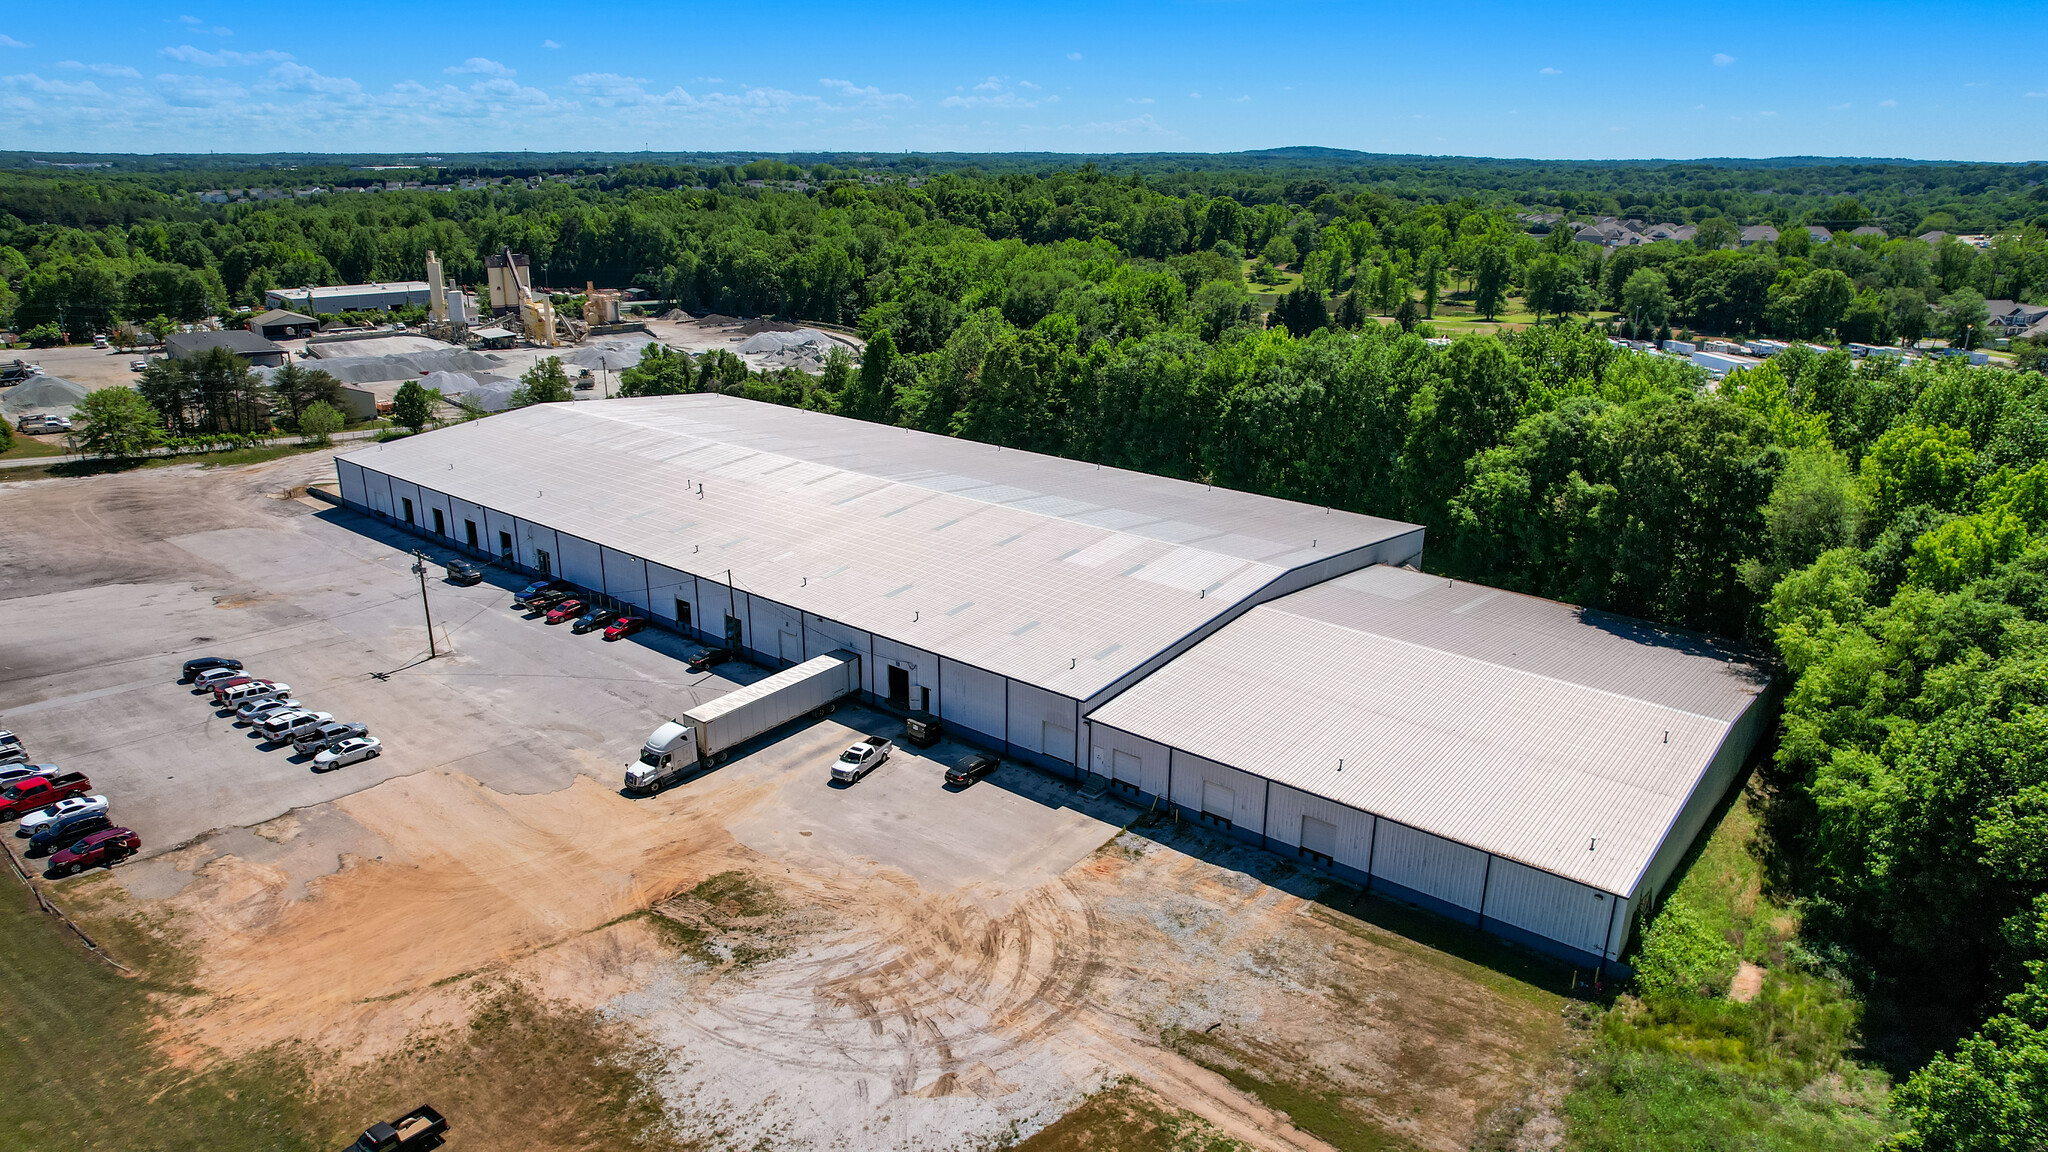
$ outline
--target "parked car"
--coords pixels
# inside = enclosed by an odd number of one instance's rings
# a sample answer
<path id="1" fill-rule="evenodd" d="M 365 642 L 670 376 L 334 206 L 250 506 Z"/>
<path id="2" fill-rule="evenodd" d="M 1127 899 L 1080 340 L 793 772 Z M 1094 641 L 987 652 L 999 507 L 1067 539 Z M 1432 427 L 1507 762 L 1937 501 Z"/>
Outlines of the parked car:
<path id="1" fill-rule="evenodd" d="M 344 740 L 368 736 L 368 727 L 363 723 L 331 721 L 316 728 L 299 734 L 294 740 L 294 751 L 301 755 L 311 755 L 319 753 Z"/>
<path id="2" fill-rule="evenodd" d="M 313 764 L 315 771 L 328 771 L 361 761 L 377 757 L 381 754 L 381 741 L 374 737 L 354 737 L 343 741 L 315 756 Z"/>
<path id="3" fill-rule="evenodd" d="M 232 667 L 223 666 L 205 670 L 195 673 L 191 680 L 195 687 L 195 691 L 209 691 L 214 687 L 226 682 L 236 680 L 245 680 L 254 678 L 246 675 L 240 665 Z"/>
<path id="4" fill-rule="evenodd" d="M 72 845 L 92 834 L 113 827 L 107 811 L 77 813 L 48 822 L 30 837 L 26 855 L 33 858 L 49 855 Z"/>
<path id="5" fill-rule="evenodd" d="M 690 659 L 686 666 L 689 672 L 703 672 L 732 658 L 732 653 L 729 649 L 719 648 L 711 648 Z"/>
<path id="6" fill-rule="evenodd" d="M 129 366 L 129 371 L 139 373 L 144 371 L 147 367 L 147 363 L 146 359 L 131 359 Z"/>
<path id="7" fill-rule="evenodd" d="M 565 589 L 552 588 L 544 590 L 529 597 L 519 606 L 530 612 L 545 613 L 567 600 L 571 599 L 571 593 Z"/>
<path id="8" fill-rule="evenodd" d="M 266 743 L 284 743 L 333 720 L 332 715 L 324 712 L 310 712 L 301 710 L 285 712 L 273 715 L 259 727 Z"/>
<path id="9" fill-rule="evenodd" d="M 849 783 L 858 781 L 888 759 L 893 745 L 887 737 L 869 736 L 842 752 L 832 769 L 832 778 L 836 781 Z"/>
<path id="10" fill-rule="evenodd" d="M 60 774 L 61 770 L 56 764 L 38 764 L 23 762 L 0 764 L 0 790 L 18 781 L 34 777 L 48 777 Z"/>
<path id="11" fill-rule="evenodd" d="M 248 701 L 237 707 L 235 723 L 241 726 L 257 725 L 278 712 L 289 710 L 301 710 L 303 706 L 300 701 L 290 697 L 273 697 Z"/>
<path id="12" fill-rule="evenodd" d="M 251 701 L 287 698 L 292 690 L 289 685 L 273 681 L 258 680 L 226 689 L 218 694 L 217 705 L 223 708 L 238 708 L 243 704 Z"/>
<path id="13" fill-rule="evenodd" d="M 67 417 L 45 414 L 37 414 L 21 417 L 17 424 L 17 431 L 33 435 L 44 435 L 72 431 L 72 421 Z"/>
<path id="14" fill-rule="evenodd" d="M 29 837 L 53 821 L 74 815 L 96 811 L 104 813 L 109 809 L 109 803 L 105 795 L 89 795 L 68 797 L 28 813 L 21 818 L 16 835 L 24 838 Z"/>
<path id="15" fill-rule="evenodd" d="M 647 625 L 647 619 L 639 616 L 620 616 L 604 629 L 603 639 L 607 641 L 615 641 L 641 630 Z"/>
<path id="16" fill-rule="evenodd" d="M 542 579 L 531 583 L 515 593 L 515 602 L 557 586 L 553 579 Z"/>
<path id="17" fill-rule="evenodd" d="M 217 656 L 203 656 L 184 661 L 181 682 L 192 682 L 200 673 L 216 669 L 225 669 L 238 672 L 244 668 L 243 662 L 233 658 Z"/>
<path id="18" fill-rule="evenodd" d="M 18 744 L 13 744 L 0 749 L 0 766 L 24 763 L 29 759 L 24 747 Z"/>
<path id="19" fill-rule="evenodd" d="M 993 756 L 977 753 L 958 764 L 948 768 L 944 777 L 946 785 L 966 786 L 993 773 L 1001 762 Z"/>
<path id="20" fill-rule="evenodd" d="M 448 561 L 445 567 L 446 577 L 450 582 L 463 586 L 470 586 L 480 583 L 483 578 L 482 570 L 459 559 Z"/>
<path id="21" fill-rule="evenodd" d="M 0 729 L 0 746 L 18 746 L 22 743 L 18 736 L 9 730 Z"/>
<path id="22" fill-rule="evenodd" d="M 592 630 L 603 628 L 619 615 L 615 609 L 604 607 L 592 607 L 576 619 L 571 627 L 574 634 L 583 634 Z"/>
<path id="23" fill-rule="evenodd" d="M 203 690 L 214 697 L 216 704 L 220 702 L 221 694 L 226 690 L 257 681 L 256 677 L 237 674 L 231 674 L 208 681 L 201 680 Z"/>
<path id="24" fill-rule="evenodd" d="M 580 599 L 571 598 L 560 601 L 546 612 L 545 620 L 548 625 L 556 625 L 575 618 L 588 609 L 587 603 Z"/>
<path id="25" fill-rule="evenodd" d="M 91 867 L 113 864 L 134 854 L 141 846 L 139 838 L 131 829 L 116 827 L 97 832 L 53 855 L 50 860 L 49 871 L 58 876 L 72 875 Z"/>

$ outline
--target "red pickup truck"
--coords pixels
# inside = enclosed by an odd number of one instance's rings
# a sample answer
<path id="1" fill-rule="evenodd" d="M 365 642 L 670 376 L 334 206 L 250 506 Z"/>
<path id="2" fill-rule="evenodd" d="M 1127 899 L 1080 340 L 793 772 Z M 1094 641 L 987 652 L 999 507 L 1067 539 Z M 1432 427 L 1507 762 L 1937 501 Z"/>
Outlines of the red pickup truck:
<path id="1" fill-rule="evenodd" d="M 0 822 L 13 820 L 38 807 L 72 796 L 90 792 L 92 785 L 84 773 L 62 773 L 48 777 L 36 776 L 17 780 L 0 790 Z"/>

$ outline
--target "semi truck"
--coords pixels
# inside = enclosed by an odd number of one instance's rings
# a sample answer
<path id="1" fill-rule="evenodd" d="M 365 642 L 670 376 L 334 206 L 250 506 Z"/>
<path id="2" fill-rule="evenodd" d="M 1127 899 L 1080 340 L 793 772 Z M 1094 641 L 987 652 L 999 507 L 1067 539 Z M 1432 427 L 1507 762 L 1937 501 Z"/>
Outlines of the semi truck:
<path id="1" fill-rule="evenodd" d="M 692 709 L 656 729 L 646 741 L 637 762 L 626 766 L 625 787 L 631 793 L 652 794 L 700 769 L 707 769 L 723 762 L 734 746 L 801 716 L 829 712 L 840 698 L 858 692 L 861 686 L 860 657 L 851 651 L 840 650 L 806 661 Z"/>

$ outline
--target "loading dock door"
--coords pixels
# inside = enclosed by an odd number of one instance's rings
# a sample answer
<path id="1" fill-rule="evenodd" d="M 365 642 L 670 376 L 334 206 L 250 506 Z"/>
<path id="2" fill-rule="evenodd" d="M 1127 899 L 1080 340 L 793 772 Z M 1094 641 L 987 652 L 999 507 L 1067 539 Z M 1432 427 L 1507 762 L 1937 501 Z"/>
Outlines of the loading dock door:
<path id="1" fill-rule="evenodd" d="M 1049 721 L 1042 721 L 1041 732 L 1040 752 L 1045 755 L 1065 759 L 1071 759 L 1074 752 L 1074 733 L 1072 729 Z"/>
<path id="2" fill-rule="evenodd" d="M 445 522 L 443 510 L 432 508 L 434 531 L 437 535 L 446 535 Z"/>
<path id="3" fill-rule="evenodd" d="M 500 552 L 507 568 L 516 567 L 514 543 L 510 532 L 500 531 L 499 536 Z"/>
<path id="4" fill-rule="evenodd" d="M 1115 750 L 1112 757 L 1112 765 L 1113 780 L 1142 786 L 1142 760 L 1137 756 L 1121 750 Z"/>
<path id="5" fill-rule="evenodd" d="M 1206 780 L 1203 785 L 1202 800 L 1202 811 L 1205 816 L 1211 817 L 1227 825 L 1233 821 L 1235 809 L 1235 801 L 1234 792 L 1231 788 Z"/>
<path id="6" fill-rule="evenodd" d="M 887 671 L 887 699 L 890 704 L 899 707 L 907 707 L 909 702 L 909 670 L 892 664 Z"/>
<path id="7" fill-rule="evenodd" d="M 784 631 L 778 633 L 779 645 L 779 654 L 782 662 L 787 665 L 792 665 L 802 662 L 802 648 L 801 639 L 795 634 Z"/>
<path id="8" fill-rule="evenodd" d="M 1331 861 L 1334 857 L 1336 826 L 1314 817 L 1304 815 L 1301 822 L 1300 847 L 1303 851 Z"/>
<path id="9" fill-rule="evenodd" d="M 724 618 L 726 647 L 737 655 L 741 650 L 743 638 L 742 623 L 737 617 L 728 615 Z"/>
<path id="10" fill-rule="evenodd" d="M 476 523 L 472 520 L 464 519 L 467 546 L 473 550 L 479 549 L 479 537 Z"/>

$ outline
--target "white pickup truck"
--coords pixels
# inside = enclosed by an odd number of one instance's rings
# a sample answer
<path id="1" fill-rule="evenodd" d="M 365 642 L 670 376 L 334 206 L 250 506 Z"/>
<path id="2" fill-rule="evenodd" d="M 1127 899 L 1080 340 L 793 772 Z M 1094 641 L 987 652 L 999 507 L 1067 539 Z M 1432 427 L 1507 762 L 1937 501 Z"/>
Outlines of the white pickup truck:
<path id="1" fill-rule="evenodd" d="M 850 783 L 858 781 L 888 759 L 893 749 L 892 740 L 878 735 L 870 735 L 842 752 L 832 768 L 832 777 L 835 781 Z"/>

